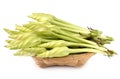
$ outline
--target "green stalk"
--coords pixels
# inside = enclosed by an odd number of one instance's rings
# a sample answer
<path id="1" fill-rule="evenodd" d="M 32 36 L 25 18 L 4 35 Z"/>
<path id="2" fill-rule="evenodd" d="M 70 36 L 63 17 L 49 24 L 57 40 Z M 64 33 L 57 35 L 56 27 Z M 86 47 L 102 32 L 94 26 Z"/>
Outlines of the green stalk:
<path id="1" fill-rule="evenodd" d="M 85 31 L 87 31 L 88 33 L 89 30 L 85 28 L 75 25 L 70 23 L 57 18 L 54 18 L 55 21 L 66 25 L 70 25 L 68 26 L 74 28 L 79 29 Z"/>
<path id="2" fill-rule="evenodd" d="M 74 29 L 65 27 L 60 27 L 60 29 L 72 32 L 73 33 L 80 33 L 80 30 L 76 29 L 78 30 Z"/>
<path id="3" fill-rule="evenodd" d="M 79 41 L 72 38 L 61 35 L 56 33 L 52 32 L 53 35 L 61 39 L 73 42 L 79 42 Z"/>
<path id="4" fill-rule="evenodd" d="M 94 42 L 81 38 L 75 37 L 66 33 L 66 32 L 58 30 L 60 31 L 58 33 L 57 30 L 53 30 L 53 32 L 60 34 L 64 36 L 66 36 L 76 40 L 78 40 L 78 42 L 81 42 L 86 43 L 92 45 L 96 45 L 94 46 L 98 45 Z"/>
<path id="5" fill-rule="evenodd" d="M 90 33 L 90 31 L 88 30 L 77 27 L 72 26 L 70 25 L 64 24 L 60 22 L 54 21 L 51 22 L 51 23 L 56 25 L 57 26 L 61 26 L 75 30 L 84 35 L 86 35 Z"/>
<path id="6" fill-rule="evenodd" d="M 87 34 L 89 35 L 84 35 L 76 31 L 68 29 L 69 28 L 59 28 L 63 31 L 64 31 L 69 34 L 75 37 L 81 38 L 85 38 L 84 39 L 89 37 L 91 35 Z"/>
<path id="7" fill-rule="evenodd" d="M 80 53 L 87 52 L 100 53 L 106 55 L 107 55 L 105 51 L 95 50 L 97 49 L 86 48 L 83 48 L 79 49 L 69 49 L 69 51 L 71 54 L 74 53 Z"/>
<path id="8" fill-rule="evenodd" d="M 102 51 L 107 51 L 107 49 L 102 47 L 91 45 L 82 43 L 78 43 L 66 42 L 66 46 L 76 46 L 85 47 L 92 48 Z"/>

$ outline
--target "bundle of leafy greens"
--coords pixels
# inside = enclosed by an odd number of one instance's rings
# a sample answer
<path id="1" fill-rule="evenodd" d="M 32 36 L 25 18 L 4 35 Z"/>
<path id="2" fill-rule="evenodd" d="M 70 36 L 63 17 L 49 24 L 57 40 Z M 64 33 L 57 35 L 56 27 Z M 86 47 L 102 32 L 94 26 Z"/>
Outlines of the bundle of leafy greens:
<path id="1" fill-rule="evenodd" d="M 39 13 L 34 13 L 31 15 L 27 17 L 29 17 L 35 20 L 22 25 L 16 25 L 15 28 L 16 26 L 15 30 L 4 29 L 9 35 L 10 40 L 6 40 L 7 43 L 9 44 L 4 47 L 10 48 L 12 50 L 19 50 L 13 55 L 20 56 L 34 56 L 43 58 L 56 57 L 62 57 L 67 56 L 71 54 L 78 54 L 90 52 L 96 53 L 100 53 L 104 55 L 111 56 L 115 55 L 114 51 L 110 50 L 103 46 L 106 44 L 110 44 L 113 39 L 112 37 L 107 36 L 103 36 L 101 31 L 95 29 L 89 28 L 84 28 L 67 22 L 57 18 L 54 16 L 49 14 Z"/>

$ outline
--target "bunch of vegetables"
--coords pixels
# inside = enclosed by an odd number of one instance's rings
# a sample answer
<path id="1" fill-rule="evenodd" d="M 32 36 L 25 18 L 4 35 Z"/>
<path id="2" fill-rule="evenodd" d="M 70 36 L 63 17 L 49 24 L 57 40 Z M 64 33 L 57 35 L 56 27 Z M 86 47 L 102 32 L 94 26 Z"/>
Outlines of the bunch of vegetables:
<path id="1" fill-rule="evenodd" d="M 71 54 L 78 54 L 90 52 L 96 53 L 100 53 L 107 56 L 113 56 L 115 53 L 111 50 L 110 50 L 103 46 L 106 44 L 110 44 L 111 41 L 113 41 L 112 37 L 107 36 L 103 36 L 101 31 L 95 29 L 89 28 L 84 28 L 67 22 L 57 18 L 54 16 L 49 14 L 39 13 L 34 13 L 31 15 L 27 17 L 29 17 L 35 20 L 22 25 L 16 25 L 15 28 L 16 26 L 15 30 L 4 29 L 9 35 L 10 40 L 6 40 L 7 43 L 9 44 L 4 47 L 10 48 L 12 50 L 19 50 L 13 55 L 20 56 L 34 56 L 43 58 L 58 57 L 62 57 L 67 56 Z"/>

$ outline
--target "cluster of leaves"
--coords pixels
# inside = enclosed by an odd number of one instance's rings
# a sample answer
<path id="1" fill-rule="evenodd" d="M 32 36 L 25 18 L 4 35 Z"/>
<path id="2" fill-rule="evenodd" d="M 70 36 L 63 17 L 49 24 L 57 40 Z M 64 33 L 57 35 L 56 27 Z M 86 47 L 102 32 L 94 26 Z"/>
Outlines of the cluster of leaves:
<path id="1" fill-rule="evenodd" d="M 27 17 L 29 17 L 35 20 L 36 21 L 30 21 L 29 23 L 21 25 L 16 25 L 16 26 L 15 30 L 3 29 L 9 34 L 9 38 L 11 39 L 5 41 L 9 44 L 5 46 L 10 49 L 13 50 L 19 50 L 13 55 L 22 56 L 34 56 L 46 58 L 47 57 L 61 57 L 66 56 L 72 54 L 91 52 L 96 53 L 100 53 L 108 56 L 112 56 L 115 54 L 112 50 L 108 50 L 108 49 L 104 47 L 104 44 L 111 44 L 109 43 L 113 40 L 112 37 L 106 36 L 102 36 L 102 32 L 101 31 L 90 28 L 84 28 L 67 22 L 57 18 L 54 16 L 49 14 L 39 13 L 34 13 L 31 15 Z"/>

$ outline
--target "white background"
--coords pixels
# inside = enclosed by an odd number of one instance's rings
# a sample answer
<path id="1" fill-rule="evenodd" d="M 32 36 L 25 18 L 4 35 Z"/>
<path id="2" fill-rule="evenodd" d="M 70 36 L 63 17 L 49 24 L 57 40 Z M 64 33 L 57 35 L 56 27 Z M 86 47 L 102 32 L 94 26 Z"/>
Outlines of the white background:
<path id="1" fill-rule="evenodd" d="M 120 35 L 119 31 L 120 23 L 120 4 L 119 0 L 0 0 L 0 79 L 120 79 Z M 44 68 L 40 68 L 36 65 L 31 57 L 17 57 L 13 56 L 14 51 L 10 51 L 9 49 L 5 48 L 4 47 L 6 38 L 7 40 L 7 35 L 3 30 L 3 28 L 8 28 L 13 29 L 15 24 L 22 24 L 27 22 L 31 20 L 26 17 L 29 15 L 34 12 L 36 12 L 49 13 L 54 15 L 57 17 L 62 19 L 73 23 L 84 27 L 90 27 L 101 30 L 103 31 L 105 35 L 109 35 L 113 37 L 114 37 L 115 41 L 111 43 L 108 47 L 114 50 L 119 54 L 111 58 L 109 58 L 105 56 L 97 54 L 90 59 L 82 68 L 62 67 L 53 67 L 42 69 Z"/>

